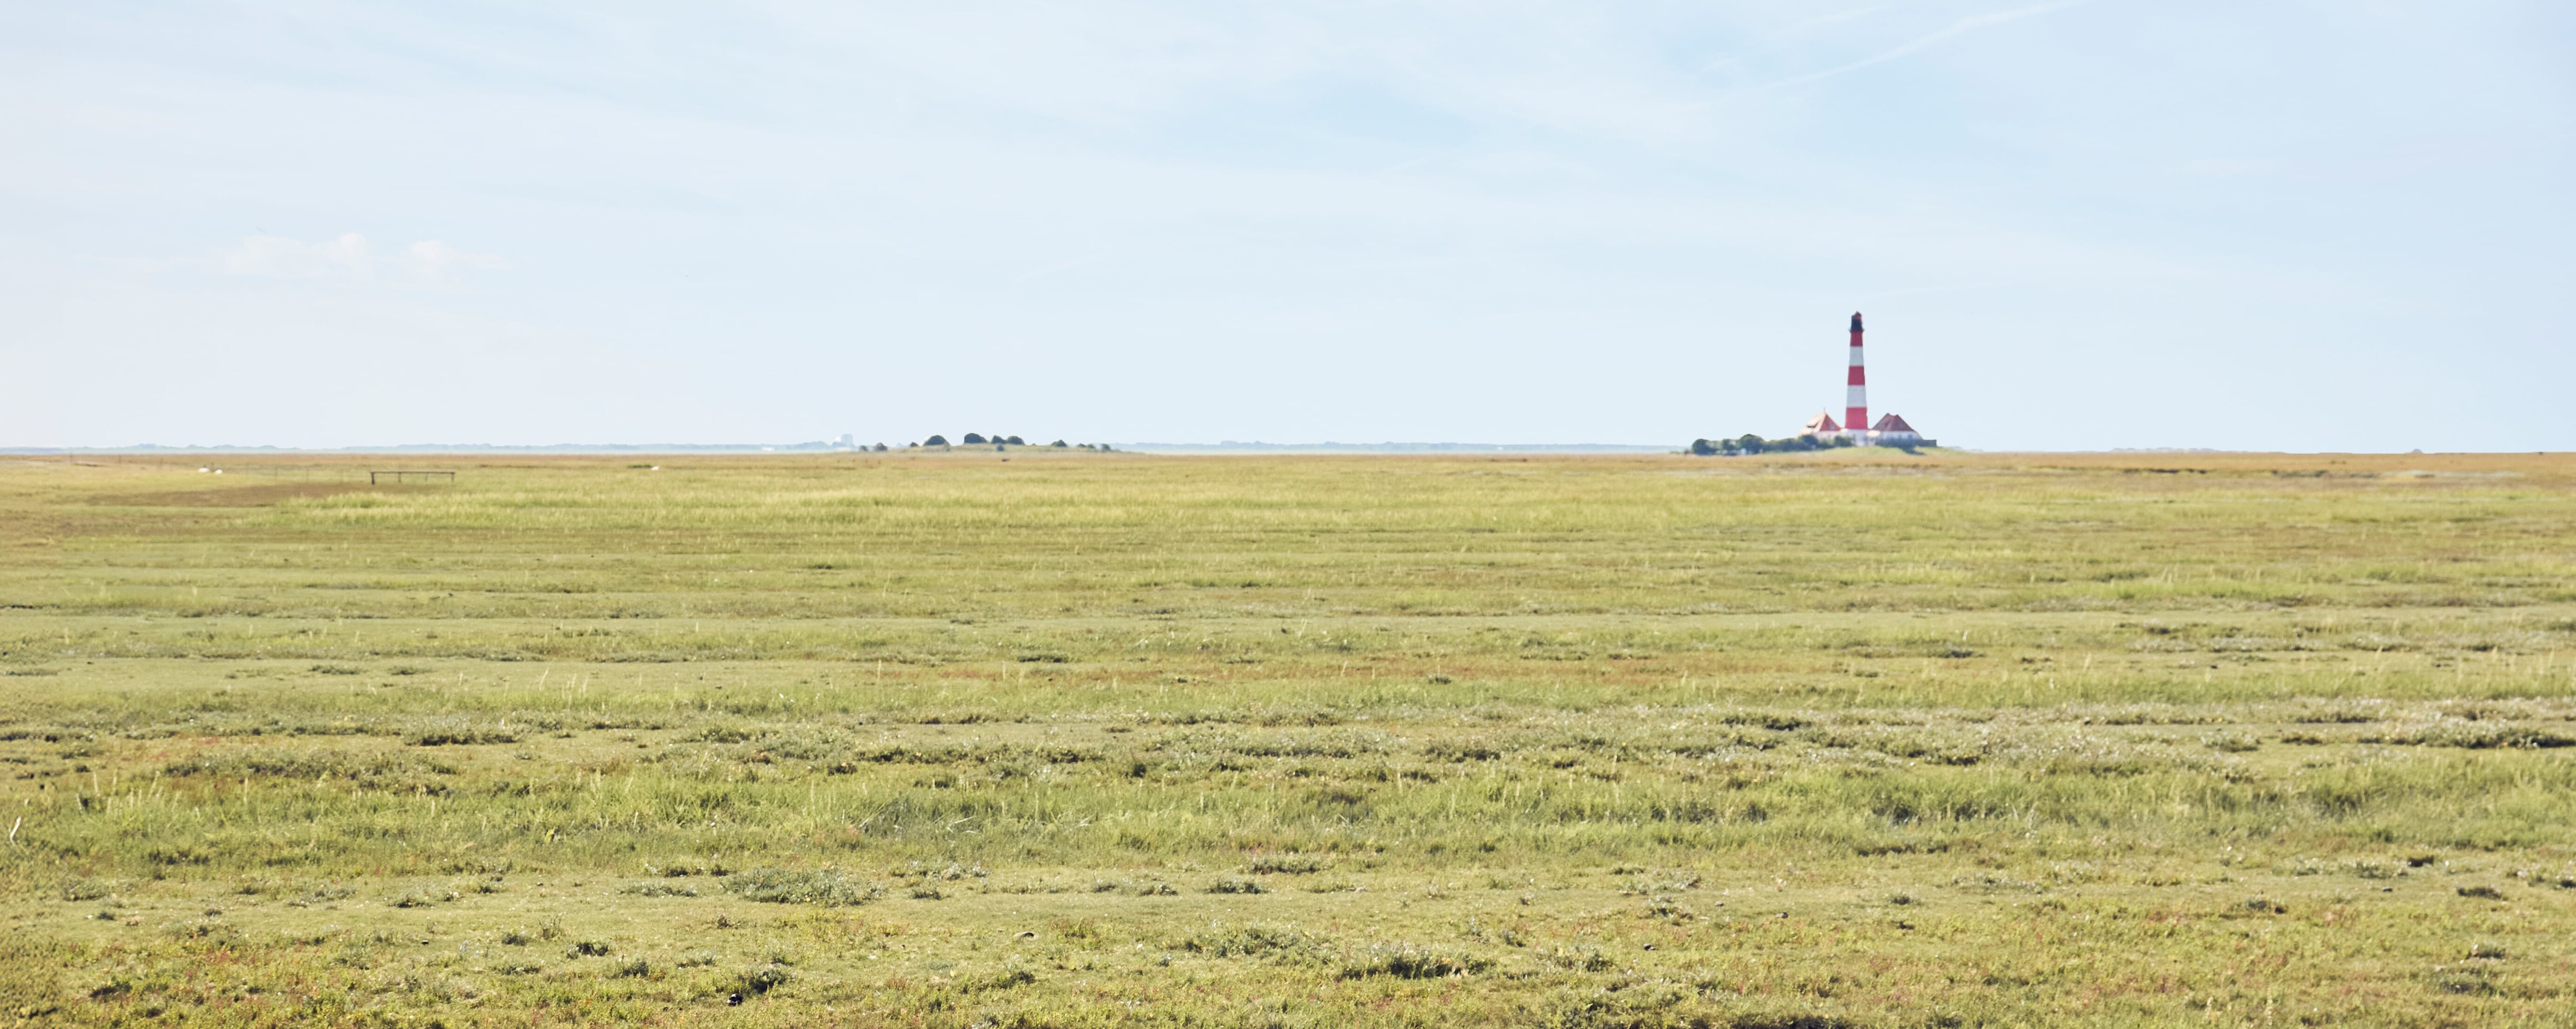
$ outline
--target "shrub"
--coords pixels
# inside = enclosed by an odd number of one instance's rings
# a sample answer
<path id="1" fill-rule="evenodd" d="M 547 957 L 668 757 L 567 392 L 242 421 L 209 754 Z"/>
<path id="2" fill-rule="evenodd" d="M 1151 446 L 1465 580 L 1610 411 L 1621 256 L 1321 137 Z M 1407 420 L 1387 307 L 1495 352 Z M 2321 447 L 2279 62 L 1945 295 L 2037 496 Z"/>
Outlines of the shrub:
<path id="1" fill-rule="evenodd" d="M 841 872 L 831 869 L 796 871 L 777 868 L 762 868 L 728 878 L 723 885 L 725 890 L 755 902 L 809 904 L 828 906 L 854 906 L 868 903 L 881 897 L 884 891 L 882 885 L 851 880 Z"/>
<path id="2" fill-rule="evenodd" d="M 66 878 L 59 887 L 59 894 L 62 900 L 74 902 L 107 898 L 112 892 L 106 884 L 95 878 Z"/>
<path id="3" fill-rule="evenodd" d="M 1213 894 L 1259 894 L 1266 891 L 1257 880 L 1235 877 L 1228 877 L 1216 881 L 1207 888 L 1207 892 Z"/>
<path id="4" fill-rule="evenodd" d="M 1703 881 L 1698 873 L 1685 869 L 1667 869 L 1636 872 L 1628 887 L 1629 892 L 1643 894 L 1669 894 L 1682 892 L 1697 888 Z"/>
<path id="5" fill-rule="evenodd" d="M 968 445 L 977 445 L 989 442 L 986 438 L 980 434 L 970 432 L 963 436 L 961 442 Z"/>
<path id="6" fill-rule="evenodd" d="M 520 738 L 516 733 L 493 726 L 477 727 L 458 719 L 446 719 L 440 724 L 421 729 L 409 735 L 406 741 L 411 745 L 427 747 L 457 745 L 470 745 L 518 742 Z"/>
<path id="7" fill-rule="evenodd" d="M 421 889 L 411 889 L 397 896 L 391 903 L 392 907 L 404 909 L 426 907 L 439 903 L 454 901 L 462 895 L 453 890 Z"/>
<path id="8" fill-rule="evenodd" d="M 2488 971 L 2477 967 L 2464 967 L 2447 969 L 2437 966 L 2433 975 L 2433 981 L 2437 988 L 2449 993 L 2479 995 L 2496 993 L 2496 987 Z"/>
<path id="9" fill-rule="evenodd" d="M 922 441 L 922 446 L 948 446 L 949 442 L 944 436 L 935 434 Z"/>
<path id="10" fill-rule="evenodd" d="M 1589 946 L 1577 948 L 1560 948 L 1540 959 L 1544 964 L 1561 970 L 1583 972 L 1603 972 L 1615 967 L 1615 961 L 1597 948 Z"/>
<path id="11" fill-rule="evenodd" d="M 746 972 L 741 979 L 741 993 L 755 995 L 764 994 L 786 984 L 791 977 L 785 969 L 774 964 Z"/>
<path id="12" fill-rule="evenodd" d="M 1427 759 L 1458 763 L 1473 760 L 1477 761 L 1494 760 L 1501 756 L 1500 752 L 1484 742 L 1473 740 L 1443 740 L 1426 744 L 1422 750 Z"/>
<path id="13" fill-rule="evenodd" d="M 1293 927 L 1255 924 L 1229 928 L 1213 926 L 1182 943 L 1181 949 L 1214 957 L 1243 957 L 1268 956 L 1279 958 L 1311 954 L 1322 946 L 1323 940 Z"/>
<path id="14" fill-rule="evenodd" d="M 1014 435 L 1000 441 L 1014 446 L 1021 446 L 1026 445 L 1022 437 Z"/>
<path id="15" fill-rule="evenodd" d="M 288 907 L 307 908 L 350 897 L 355 894 L 355 890 L 348 887 L 325 885 L 314 889 L 296 898 L 287 901 Z"/>
<path id="16" fill-rule="evenodd" d="M 1321 871 L 1329 867 L 1329 862 L 1317 856 L 1290 852 L 1261 855 L 1250 862 L 1248 868 L 1252 873 L 1307 874 Z"/>
<path id="17" fill-rule="evenodd" d="M 2252 752 L 2259 749 L 2261 744 L 2259 738 L 2247 733 L 2222 731 L 2204 736 L 2202 740 L 2203 744 L 2215 750 L 2232 753 Z"/>
<path id="18" fill-rule="evenodd" d="M 1346 979 L 1382 975 L 1408 979 L 1442 978 L 1485 971 L 1493 965 L 1489 959 L 1461 950 L 1436 949 L 1409 943 L 1373 945 L 1361 954 L 1344 962 L 1339 974 Z"/>
<path id="19" fill-rule="evenodd" d="M 1006 990 L 1037 982 L 1037 977 L 1032 971 L 1020 968 L 1009 968 L 982 975 L 961 976 L 953 985 L 959 993 L 971 993 L 998 990 Z"/>
<path id="20" fill-rule="evenodd" d="M 240 934 L 235 928 L 213 917 L 208 917 L 179 922 L 166 927 L 165 932 L 176 939 L 186 941 L 211 941 L 222 943 L 237 940 Z"/>

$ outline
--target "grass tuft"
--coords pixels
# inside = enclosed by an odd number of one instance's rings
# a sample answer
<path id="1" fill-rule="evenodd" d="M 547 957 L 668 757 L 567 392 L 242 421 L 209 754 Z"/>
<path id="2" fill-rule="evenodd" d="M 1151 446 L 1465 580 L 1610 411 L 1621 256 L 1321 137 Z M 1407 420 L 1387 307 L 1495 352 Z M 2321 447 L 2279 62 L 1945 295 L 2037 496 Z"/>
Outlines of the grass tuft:
<path id="1" fill-rule="evenodd" d="M 729 877 L 723 883 L 724 890 L 748 900 L 766 903 L 854 906 L 872 903 L 886 892 L 881 884 L 853 879 L 836 869 L 792 870 L 770 867 L 755 869 Z"/>

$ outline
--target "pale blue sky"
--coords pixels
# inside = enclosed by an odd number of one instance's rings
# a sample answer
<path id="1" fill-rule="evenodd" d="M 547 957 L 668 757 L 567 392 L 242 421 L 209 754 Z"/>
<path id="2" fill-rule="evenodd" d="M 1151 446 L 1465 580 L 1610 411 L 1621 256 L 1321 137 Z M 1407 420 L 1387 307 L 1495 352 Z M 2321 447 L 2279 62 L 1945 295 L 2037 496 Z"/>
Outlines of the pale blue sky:
<path id="1" fill-rule="evenodd" d="M 1870 316 L 1873 404 L 1950 443 L 1980 448 L 2576 449 L 2576 421 L 2560 412 L 2574 334 L 2555 313 L 2576 273 L 2576 4 L 2453 2 L 1320 3 L 649 4 L 13 4 L 0 18 L 0 445 L 513 443 L 906 440 L 973 430 L 1081 440 L 1648 442 L 1787 430 L 1840 400 L 1845 318 Z"/>

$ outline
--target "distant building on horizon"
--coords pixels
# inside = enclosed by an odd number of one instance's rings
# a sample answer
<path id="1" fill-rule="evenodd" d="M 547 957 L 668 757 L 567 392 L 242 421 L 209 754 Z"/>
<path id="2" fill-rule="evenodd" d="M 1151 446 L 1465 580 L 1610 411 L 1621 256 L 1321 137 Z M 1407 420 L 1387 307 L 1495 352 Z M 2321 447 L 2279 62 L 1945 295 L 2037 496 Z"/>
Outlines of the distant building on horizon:
<path id="1" fill-rule="evenodd" d="M 1802 426 L 1797 435 L 1811 435 L 1823 440 L 1845 439 L 1857 445 L 1902 446 L 1937 446 L 1937 441 L 1925 438 L 1899 415 L 1890 412 L 1873 424 L 1869 421 L 1863 351 L 1863 317 L 1856 311 L 1850 319 L 1846 409 L 1844 421 L 1838 424 L 1829 411 L 1821 411 Z"/>

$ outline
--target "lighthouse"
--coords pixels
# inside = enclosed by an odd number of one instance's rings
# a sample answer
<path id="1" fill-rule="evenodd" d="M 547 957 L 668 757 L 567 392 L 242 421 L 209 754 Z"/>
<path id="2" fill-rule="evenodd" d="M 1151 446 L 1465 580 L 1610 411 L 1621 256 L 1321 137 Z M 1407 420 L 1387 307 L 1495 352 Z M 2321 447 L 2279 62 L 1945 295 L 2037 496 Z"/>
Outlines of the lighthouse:
<path id="1" fill-rule="evenodd" d="M 1869 419 L 1864 354 L 1864 323 L 1862 313 L 1855 312 L 1850 318 L 1845 414 L 1839 425 L 1828 411 L 1820 411 L 1800 428 L 1798 435 L 1815 437 L 1822 441 L 1846 440 L 1855 445 L 1934 446 L 1937 442 L 1923 437 L 1900 416 L 1890 413 L 1873 423 Z"/>
<path id="2" fill-rule="evenodd" d="M 1866 380 L 1864 358 L 1864 334 L 1863 317 L 1858 311 L 1851 316 L 1849 333 L 1850 337 L 1845 426 L 1855 430 L 1869 425 L 1866 395 Z"/>

